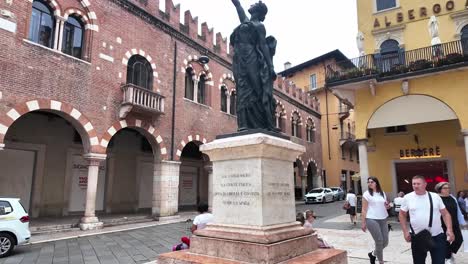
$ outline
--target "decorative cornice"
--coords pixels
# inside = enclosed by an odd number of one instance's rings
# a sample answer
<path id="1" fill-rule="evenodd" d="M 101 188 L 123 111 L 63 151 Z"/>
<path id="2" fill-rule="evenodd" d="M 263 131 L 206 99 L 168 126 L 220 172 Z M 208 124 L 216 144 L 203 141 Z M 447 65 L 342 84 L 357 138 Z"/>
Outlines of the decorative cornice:
<path id="1" fill-rule="evenodd" d="M 289 103 L 313 116 L 318 117 L 316 118 L 321 119 L 321 114 L 310 108 L 304 105 L 278 90 L 274 89 L 273 92 L 273 94 L 288 102 Z"/>
<path id="2" fill-rule="evenodd" d="M 232 63 L 217 54 L 206 47 L 200 44 L 162 20 L 150 14 L 143 9 L 132 3 L 126 0 L 109 0 L 109 1 L 118 5 L 124 9 L 135 15 L 139 17 L 151 25 L 155 26 L 161 30 L 165 33 L 186 44 L 190 46 L 196 50 L 201 54 L 206 55 L 219 63 L 227 68 L 231 69 Z"/>

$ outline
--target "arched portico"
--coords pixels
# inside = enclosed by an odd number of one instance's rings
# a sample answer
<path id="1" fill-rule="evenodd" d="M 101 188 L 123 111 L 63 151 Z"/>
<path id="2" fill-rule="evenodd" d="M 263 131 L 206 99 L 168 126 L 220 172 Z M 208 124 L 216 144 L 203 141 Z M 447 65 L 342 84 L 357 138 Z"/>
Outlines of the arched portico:
<path id="1" fill-rule="evenodd" d="M 457 114 L 451 106 L 435 97 L 422 94 L 412 94 L 394 98 L 381 105 L 370 115 L 365 128 L 365 132 L 360 132 L 361 137 L 357 140 L 360 160 L 360 170 L 362 189 L 367 190 L 367 178 L 372 175 L 380 178 L 387 187 L 392 186 L 394 194 L 402 189 L 410 190 L 412 186 L 402 186 L 402 184 L 410 184 L 412 175 L 418 172 L 424 173 L 429 183 L 429 188 L 433 188 L 433 181 L 444 179 L 450 181 L 455 186 L 455 174 L 465 173 L 467 161 L 465 156 L 460 160 L 460 153 L 466 152 L 467 157 L 466 143 L 464 150 L 462 144 L 464 135 L 460 135 L 461 125 Z M 442 168 L 437 172 L 433 172 L 427 166 Z M 400 166 L 401 162 L 406 164 Z"/>

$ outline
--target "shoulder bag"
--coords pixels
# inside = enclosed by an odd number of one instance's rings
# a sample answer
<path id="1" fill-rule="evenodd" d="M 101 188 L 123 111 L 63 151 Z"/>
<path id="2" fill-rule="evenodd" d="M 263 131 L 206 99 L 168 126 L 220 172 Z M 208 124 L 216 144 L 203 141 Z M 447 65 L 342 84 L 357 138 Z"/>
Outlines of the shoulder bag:
<path id="1" fill-rule="evenodd" d="M 435 244 L 432 238 L 432 234 L 431 234 L 430 230 L 432 226 L 433 216 L 433 201 L 430 192 L 428 192 L 429 199 L 430 203 L 430 211 L 429 226 L 429 230 L 425 229 L 416 234 L 410 223 L 411 233 L 412 231 L 411 238 L 411 242 L 413 247 L 415 247 L 420 251 L 426 252 L 431 250 L 431 249 L 435 247 Z"/>

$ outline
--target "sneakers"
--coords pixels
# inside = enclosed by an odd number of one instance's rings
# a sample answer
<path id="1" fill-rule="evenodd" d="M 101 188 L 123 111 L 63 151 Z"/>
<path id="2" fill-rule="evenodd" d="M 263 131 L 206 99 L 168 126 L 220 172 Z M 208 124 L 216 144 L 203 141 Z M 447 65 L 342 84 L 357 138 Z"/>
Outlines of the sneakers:
<path id="1" fill-rule="evenodd" d="M 376 260 L 376 256 L 374 256 L 372 252 L 369 252 L 368 254 L 370 261 L 371 264 L 375 264 Z"/>

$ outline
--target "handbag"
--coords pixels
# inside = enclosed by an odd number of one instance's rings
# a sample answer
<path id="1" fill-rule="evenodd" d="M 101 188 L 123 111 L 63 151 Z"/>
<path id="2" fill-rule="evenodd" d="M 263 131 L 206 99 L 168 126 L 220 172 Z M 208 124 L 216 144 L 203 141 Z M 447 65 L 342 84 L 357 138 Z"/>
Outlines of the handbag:
<path id="1" fill-rule="evenodd" d="M 347 200 L 343 206 L 343 209 L 346 210 L 350 209 L 351 206 L 350 205 L 348 201 Z"/>
<path id="2" fill-rule="evenodd" d="M 431 250 L 431 249 L 435 247 L 435 244 L 432 238 L 432 236 L 431 232 L 427 229 L 425 229 L 416 234 L 410 223 L 411 233 L 412 231 L 411 238 L 412 246 L 417 248 L 420 251 L 426 252 Z M 433 216 L 433 203 L 432 198 L 430 193 L 428 192 L 430 203 L 430 211 L 429 226 L 429 230 L 432 226 Z"/>

